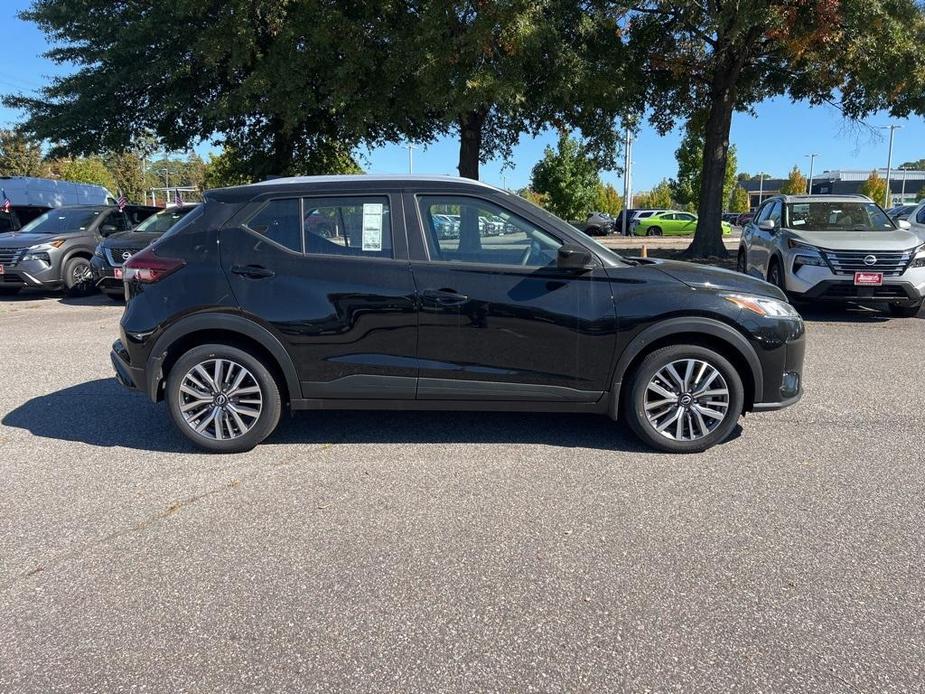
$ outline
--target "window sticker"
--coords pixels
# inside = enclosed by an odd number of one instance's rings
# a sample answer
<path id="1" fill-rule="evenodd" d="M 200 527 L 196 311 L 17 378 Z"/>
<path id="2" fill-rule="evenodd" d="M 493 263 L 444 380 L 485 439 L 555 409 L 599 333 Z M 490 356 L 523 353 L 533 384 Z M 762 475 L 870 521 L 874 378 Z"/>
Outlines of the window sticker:
<path id="1" fill-rule="evenodd" d="M 791 221 L 794 226 L 803 225 L 806 223 L 804 219 L 795 219 Z"/>
<path id="2" fill-rule="evenodd" d="M 381 203 L 363 203 L 362 251 L 367 252 L 378 252 L 382 250 L 383 214 L 383 209 L 384 205 Z"/>

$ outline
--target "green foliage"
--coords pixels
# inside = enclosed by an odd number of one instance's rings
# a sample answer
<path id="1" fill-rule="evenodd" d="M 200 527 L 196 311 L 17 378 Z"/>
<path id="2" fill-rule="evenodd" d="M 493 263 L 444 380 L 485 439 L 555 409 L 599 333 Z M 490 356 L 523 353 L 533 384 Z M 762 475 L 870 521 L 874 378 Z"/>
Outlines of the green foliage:
<path id="1" fill-rule="evenodd" d="M 546 209 L 564 219 L 571 220 L 582 219 L 590 211 L 595 202 L 599 181 L 597 167 L 593 160 L 589 157 L 581 143 L 564 132 L 560 134 L 556 151 L 546 146 L 543 159 L 534 166 L 531 178 L 531 190 L 546 196 Z"/>
<path id="2" fill-rule="evenodd" d="M 116 182 L 113 176 L 107 168 L 105 162 L 98 156 L 90 157 L 62 158 L 52 160 L 47 164 L 52 175 L 62 180 L 99 185 L 105 187 L 112 193 L 116 194 Z"/>
<path id="3" fill-rule="evenodd" d="M 736 186 L 733 190 L 729 207 L 729 211 L 741 213 L 748 212 L 750 208 L 750 200 L 748 192 L 742 186 Z"/>
<path id="4" fill-rule="evenodd" d="M 548 203 L 548 196 L 537 192 L 528 186 L 516 191 L 519 196 L 540 207 L 545 208 Z"/>
<path id="5" fill-rule="evenodd" d="M 806 194 L 808 181 L 802 174 L 797 166 L 794 166 L 790 172 L 787 180 L 781 185 L 780 194 L 795 195 Z"/>
<path id="6" fill-rule="evenodd" d="M 858 190 L 860 194 L 868 196 L 875 202 L 879 204 L 883 204 L 887 193 L 887 184 L 885 179 L 881 178 L 875 169 L 861 185 Z"/>
<path id="7" fill-rule="evenodd" d="M 221 188 L 255 182 L 247 171 L 246 163 L 241 160 L 234 149 L 229 147 L 224 149 L 220 153 L 211 155 L 205 165 L 204 178 L 204 187 L 208 189 Z"/>
<path id="8" fill-rule="evenodd" d="M 672 209 L 675 207 L 672 195 L 673 195 L 671 182 L 664 178 L 657 186 L 650 191 L 637 194 L 634 197 L 634 206 L 639 208 L 658 209 Z"/>
<path id="9" fill-rule="evenodd" d="M 690 211 L 695 211 L 701 194 L 701 179 L 703 171 L 703 155 L 704 151 L 703 118 L 699 115 L 689 121 L 685 130 L 685 135 L 675 153 L 678 164 L 677 178 L 672 182 L 673 197 L 678 205 Z M 723 187 L 723 200 L 728 204 L 737 182 L 736 171 L 737 159 L 735 146 L 730 146 L 727 154 Z"/>
<path id="10" fill-rule="evenodd" d="M 925 158 L 914 161 L 911 161 L 901 164 L 899 168 L 903 169 L 916 170 L 925 170 Z"/>
<path id="11" fill-rule="evenodd" d="M 143 160 L 139 155 L 133 152 L 123 152 L 109 155 L 105 158 L 105 165 L 113 180 L 114 188 L 110 190 L 116 194 L 123 193 L 131 203 L 144 203 L 147 188 Z"/>
<path id="12" fill-rule="evenodd" d="M 916 195 L 916 202 L 921 202 L 919 201 L 925 200 L 925 186 L 923 186 L 918 192 Z"/>
<path id="13" fill-rule="evenodd" d="M 604 212 L 612 216 L 616 216 L 623 208 L 623 201 L 622 197 L 612 185 L 608 183 L 599 182 L 596 188 L 593 206 L 594 211 Z"/>
<path id="14" fill-rule="evenodd" d="M 34 142 L 29 140 L 21 134 L 11 130 L 0 130 L 0 176 L 43 176 L 47 172 L 40 146 Z"/>

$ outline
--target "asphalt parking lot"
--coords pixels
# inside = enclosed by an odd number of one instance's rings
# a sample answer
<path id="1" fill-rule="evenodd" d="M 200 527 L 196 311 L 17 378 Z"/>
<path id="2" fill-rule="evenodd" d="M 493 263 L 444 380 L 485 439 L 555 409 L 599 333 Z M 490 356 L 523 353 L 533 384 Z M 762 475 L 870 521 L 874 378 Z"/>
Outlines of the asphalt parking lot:
<path id="1" fill-rule="evenodd" d="M 702 455 L 679 457 L 647 452 L 627 432 L 603 417 L 511 414 L 303 413 L 286 420 L 270 441 L 249 454 L 220 457 L 197 453 L 171 428 L 164 409 L 120 388 L 112 378 L 108 355 L 122 309 L 100 296 L 77 300 L 29 294 L 0 302 L 0 691 L 598 691 L 921 691 L 925 677 L 925 318 L 898 321 L 864 310 L 809 312 L 805 398 L 784 412 L 747 417 L 735 439 Z"/>

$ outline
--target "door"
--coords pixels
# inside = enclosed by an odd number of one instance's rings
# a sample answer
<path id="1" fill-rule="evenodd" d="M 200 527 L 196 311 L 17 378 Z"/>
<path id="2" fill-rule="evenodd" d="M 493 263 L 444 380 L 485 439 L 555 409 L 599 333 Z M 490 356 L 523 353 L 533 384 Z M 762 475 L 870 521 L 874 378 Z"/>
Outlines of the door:
<path id="1" fill-rule="evenodd" d="M 693 235 L 696 229 L 697 223 L 697 217 L 689 213 L 675 213 L 675 221 L 677 233 L 683 235 Z"/>
<path id="2" fill-rule="evenodd" d="M 758 228 L 760 223 L 772 218 L 772 214 L 780 205 L 780 201 L 772 200 L 767 202 L 759 209 L 754 218 L 747 226 L 743 234 L 748 252 L 748 268 L 750 273 L 765 279 L 767 272 L 767 265 L 769 260 L 772 241 L 772 232 Z M 779 221 L 780 214 L 778 212 L 777 217 Z"/>
<path id="3" fill-rule="evenodd" d="M 556 267 L 557 254 L 564 241 L 560 235 L 481 196 L 437 195 L 406 196 L 406 208 L 417 212 L 418 233 L 424 233 L 425 257 L 412 259 L 412 271 L 421 306 L 418 345 L 419 371 L 418 399 L 457 400 L 595 402 L 607 388 L 615 340 L 615 317 L 609 282 L 602 266 L 586 272 L 562 271 Z M 439 232 L 438 215 L 450 215 L 461 220 L 457 237 L 448 239 Z M 496 236 L 483 220 L 500 220 L 506 233 Z"/>
<path id="4" fill-rule="evenodd" d="M 401 221 L 394 225 L 401 199 L 396 195 L 379 195 L 277 198 L 250 205 L 221 231 L 221 261 L 234 295 L 244 312 L 270 329 L 284 344 L 295 362 L 304 398 L 389 399 L 414 399 L 417 371 L 415 356 L 417 332 L 417 311 Z"/>

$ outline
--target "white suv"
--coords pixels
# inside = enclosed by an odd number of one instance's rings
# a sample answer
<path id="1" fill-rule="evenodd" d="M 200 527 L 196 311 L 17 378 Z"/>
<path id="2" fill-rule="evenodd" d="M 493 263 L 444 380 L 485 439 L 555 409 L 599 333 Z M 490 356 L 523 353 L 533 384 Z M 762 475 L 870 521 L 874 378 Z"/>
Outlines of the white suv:
<path id="1" fill-rule="evenodd" d="M 895 315 L 909 317 L 918 315 L 925 297 L 925 245 L 905 221 L 894 223 L 879 206 L 865 196 L 855 195 L 775 196 L 765 201 L 743 231 L 737 261 L 738 271 L 766 279 L 786 292 L 793 300 L 849 302 L 885 306 Z"/>

